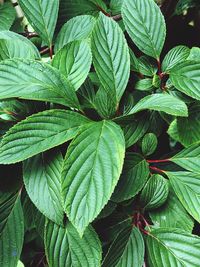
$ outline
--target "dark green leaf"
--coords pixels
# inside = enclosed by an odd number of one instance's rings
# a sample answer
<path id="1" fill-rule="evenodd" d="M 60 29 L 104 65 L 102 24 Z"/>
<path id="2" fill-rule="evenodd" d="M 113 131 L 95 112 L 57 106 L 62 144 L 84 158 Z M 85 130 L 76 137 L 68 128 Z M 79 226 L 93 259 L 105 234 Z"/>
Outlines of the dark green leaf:
<path id="1" fill-rule="evenodd" d="M 82 267 L 80 266 L 89 267 L 95 267 L 100 266 L 101 258 L 101 244 L 99 239 L 97 235 L 91 226 L 86 229 L 83 237 L 81 238 L 76 230 L 70 222 L 67 222 L 65 229 L 50 221 L 47 221 L 45 228 L 45 233 L 44 237 L 45 243 L 45 250 L 47 255 L 47 259 L 50 267 L 66 267 L 71 266 Z"/>
<path id="2" fill-rule="evenodd" d="M 0 164 L 8 164 L 18 162 L 31 157 L 42 152 L 59 145 L 75 137 L 79 130 L 80 126 L 81 126 L 89 122 L 89 120 L 83 116 L 77 113 L 71 111 L 59 110 L 51 110 L 38 113 L 31 116 L 17 124 L 8 131 L 4 137 L 1 144 L 0 151 Z"/>
<path id="3" fill-rule="evenodd" d="M 2 5 L 0 3 L 0 31 L 9 30 L 13 23 L 15 19 L 16 15 L 15 9 L 14 8 L 11 3 L 7 2 Z"/>
<path id="4" fill-rule="evenodd" d="M 143 154 L 147 156 L 153 154 L 155 151 L 157 147 L 158 141 L 156 135 L 152 133 L 147 133 L 149 134 L 146 134 L 142 140 L 142 150 Z"/>
<path id="5" fill-rule="evenodd" d="M 138 47 L 141 51 L 148 55 L 158 59 L 162 50 L 164 44 L 166 33 L 166 28 L 164 18 L 159 8 L 153 0 L 147 0 L 143 1 L 139 0 L 125 0 L 122 9 L 122 14 L 124 23 L 127 31 L 133 41 Z"/>

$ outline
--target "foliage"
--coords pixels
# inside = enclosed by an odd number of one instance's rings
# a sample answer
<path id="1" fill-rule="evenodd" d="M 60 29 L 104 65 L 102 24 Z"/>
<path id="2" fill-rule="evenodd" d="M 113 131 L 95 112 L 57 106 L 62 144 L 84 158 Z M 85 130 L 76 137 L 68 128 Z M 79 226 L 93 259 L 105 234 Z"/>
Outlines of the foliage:
<path id="1" fill-rule="evenodd" d="M 173 45 L 169 42 L 167 28 L 170 32 L 170 20 L 181 19 L 196 30 L 199 2 L 195 1 L 113 0 L 109 1 L 97 0 L 19 0 L 17 10 L 8 0 L 0 5 L 0 167 L 1 174 L 0 185 L 0 266 L 5 267 L 27 266 L 74 267 L 162 267 L 176 266 L 199 267 L 200 263 L 200 127 L 199 117 L 200 105 L 200 49 L 196 43 L 190 49 L 184 42 Z M 19 18 L 19 9 L 23 10 L 24 18 Z M 195 22 L 190 19 L 195 13 Z"/>

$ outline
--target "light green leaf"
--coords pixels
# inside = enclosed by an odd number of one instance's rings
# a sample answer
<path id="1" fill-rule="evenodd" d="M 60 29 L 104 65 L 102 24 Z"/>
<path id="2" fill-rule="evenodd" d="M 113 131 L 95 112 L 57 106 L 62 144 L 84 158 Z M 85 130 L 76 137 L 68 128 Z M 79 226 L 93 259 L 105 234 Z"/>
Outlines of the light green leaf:
<path id="1" fill-rule="evenodd" d="M 156 226 L 170 228 L 179 228 L 191 233 L 193 229 L 194 225 L 194 221 L 193 219 L 187 212 L 177 197 L 173 190 L 171 186 L 169 187 L 170 189 L 169 194 L 167 200 L 163 206 L 155 210 L 149 212 L 151 219 Z"/>
<path id="2" fill-rule="evenodd" d="M 83 16 L 78 16 L 73 18 L 64 24 L 56 39 L 55 43 L 55 47 L 54 49 L 56 52 L 64 46 L 69 43 L 73 41 L 82 40 L 89 38 L 95 24 L 96 20 L 93 16 L 87 15 L 81 15 Z"/>
<path id="3" fill-rule="evenodd" d="M 177 124 L 177 119 L 176 119 L 174 120 L 173 120 L 169 127 L 167 132 L 171 138 L 178 142 L 180 141 L 179 138 L 179 136 Z"/>
<path id="4" fill-rule="evenodd" d="M 15 19 L 16 15 L 15 9 L 14 8 L 11 3 L 7 2 L 2 5 L 0 5 L 0 31 L 9 30 L 13 23 Z"/>
<path id="5" fill-rule="evenodd" d="M 149 171 L 148 164 L 145 159 L 140 156 L 139 154 L 133 153 L 127 153 L 124 164 L 123 171 L 117 186 L 111 199 L 117 202 L 121 202 L 125 200 L 127 200 L 135 196 L 142 188 L 147 180 L 149 175 Z"/>
<path id="6" fill-rule="evenodd" d="M 189 60 L 196 61 L 200 61 L 200 48 L 198 47 L 192 47 L 190 51 L 190 53 L 187 59 Z"/>
<path id="7" fill-rule="evenodd" d="M 7 59 L 16 58 L 33 59 L 37 58 L 35 51 L 32 50 L 34 49 L 31 49 L 31 46 L 27 45 L 28 44 L 23 42 L 19 39 L 13 40 L 7 39 L 9 40 L 4 39 L 0 39 L 0 61 Z"/>
<path id="8" fill-rule="evenodd" d="M 158 141 L 156 135 L 153 133 L 147 133 L 142 140 L 142 150 L 143 154 L 148 156 L 149 155 L 153 154 L 157 147 L 158 143 Z"/>
<path id="9" fill-rule="evenodd" d="M 200 62 L 186 60 L 186 61 L 183 62 L 178 64 L 173 68 L 171 69 L 170 74 L 170 79 L 175 88 L 189 96 L 195 99 L 200 100 L 200 89 L 199 85 L 200 81 Z"/>
<path id="10" fill-rule="evenodd" d="M 62 48 L 62 49 L 58 51 L 53 59 L 52 63 L 53 67 L 54 67 L 60 70 L 60 71 L 67 79 L 72 85 L 75 90 L 77 90 L 83 83 L 87 77 L 89 73 L 91 66 L 92 60 L 92 56 L 91 52 L 90 47 L 87 41 L 76 41 L 69 43 Z"/>
<path id="11" fill-rule="evenodd" d="M 25 14 L 25 15 L 29 22 L 35 30 L 38 33 L 48 46 L 51 46 L 54 32 L 57 20 L 59 4 L 59 0 L 35 0 L 34 2 L 31 0 L 19 0 L 19 2 L 20 6 Z"/>
<path id="12" fill-rule="evenodd" d="M 0 31 L 0 40 L 12 41 L 13 43 L 15 42 L 22 41 L 24 45 L 30 46 L 29 47 L 29 53 L 34 54 L 36 59 L 40 59 L 40 57 L 41 57 L 39 52 L 35 45 L 28 39 L 21 35 L 14 32 L 8 31 Z M 16 52 L 17 54 L 17 51 Z"/>
<path id="13" fill-rule="evenodd" d="M 200 174 L 193 173 L 184 171 L 180 171 L 178 172 L 165 172 L 166 174 L 169 178 L 174 191 L 182 204 L 188 212 L 193 218 L 199 222 L 200 222 Z"/>
<path id="14" fill-rule="evenodd" d="M 142 191 L 140 195 L 140 200 L 141 206 L 147 210 L 155 209 L 163 205 L 164 203 L 167 199 L 169 191 L 168 181 L 160 175 L 152 175 L 151 177 L 146 184 Z"/>
<path id="15" fill-rule="evenodd" d="M 91 42 L 93 57 L 93 62 L 98 76 L 105 90 L 113 97 L 113 102 L 114 100 L 118 103 L 124 92 L 126 88 L 129 79 L 130 71 L 130 57 L 127 43 L 123 33 L 118 24 L 113 20 L 107 17 L 101 13 L 92 33 L 92 38 Z"/>
<path id="16" fill-rule="evenodd" d="M 19 197 L 19 193 L 9 196 L 5 201 L 0 204 L 0 252 L 1 250 L 0 257 L 0 266 L 5 267 L 16 267 L 21 253 L 23 244 L 24 232 L 23 214 Z"/>
<path id="17" fill-rule="evenodd" d="M 67 222 L 65 229 L 50 221 L 47 221 L 45 227 L 45 232 L 44 236 L 45 244 L 45 249 L 49 266 L 50 267 L 66 267 L 70 266 L 79 267 L 99 267 L 101 260 L 101 244 L 99 239 L 97 235 L 90 225 L 85 231 L 85 233 L 81 239 L 76 230 L 70 222 Z"/>
<path id="18" fill-rule="evenodd" d="M 146 117 L 142 118 L 139 118 L 141 119 L 130 121 L 132 122 L 128 124 L 123 126 L 122 124 L 122 127 L 124 134 L 127 148 L 133 145 L 134 144 L 145 134 L 149 127 L 149 122 Z"/>
<path id="19" fill-rule="evenodd" d="M 149 267 L 167 267 L 171 266 L 175 267 L 181 267 L 185 266 L 190 267 L 198 267 L 200 263 L 199 255 L 200 243 L 200 237 L 185 232 L 180 229 L 170 228 L 154 228 L 147 237 L 146 241 L 147 249 L 147 256 Z"/>
<path id="20" fill-rule="evenodd" d="M 138 228 L 134 227 L 127 227 L 121 231 L 117 236 L 111 245 L 107 253 L 103 262 L 102 267 L 128 267 L 132 266 L 136 267 L 140 267 L 143 265 L 144 259 L 144 243 L 143 238 Z"/>
<path id="21" fill-rule="evenodd" d="M 14 126 L 7 132 L 2 141 L 0 149 L 0 164 L 8 164 L 17 162 L 22 161 L 35 155 L 59 145 L 73 138 L 78 133 L 80 126 L 81 126 L 89 122 L 89 120 L 83 116 L 77 113 L 71 111 L 59 110 L 50 110 L 35 114 L 20 122 Z"/>
<path id="22" fill-rule="evenodd" d="M 25 267 L 23 263 L 20 261 L 18 261 L 17 267 Z"/>
<path id="23" fill-rule="evenodd" d="M 82 128 L 79 133 L 70 145 L 67 152 L 62 173 L 63 185 L 63 195 L 65 199 L 65 209 L 69 219 L 78 230 L 78 232 L 82 235 L 88 224 L 94 220 L 108 201 L 112 194 L 117 183 L 122 170 L 125 150 L 125 142 L 123 133 L 119 126 L 110 121 L 102 121 L 98 122 L 93 122 Z"/>
<path id="24" fill-rule="evenodd" d="M 200 104 L 198 103 L 193 103 L 189 109 L 189 116 L 186 118 L 177 118 L 177 125 L 179 140 L 185 147 L 187 147 L 195 143 L 196 143 L 200 142 Z"/>
<path id="25" fill-rule="evenodd" d="M 31 158 L 24 162 L 23 175 L 24 182 L 26 190 L 31 200 L 38 209 L 43 214 L 51 220 L 58 224 L 63 225 L 64 211 L 61 195 L 61 173 L 63 161 L 62 155 L 59 151 L 54 149 L 54 150 L 43 153 Z"/>
<path id="26" fill-rule="evenodd" d="M 199 169 L 200 163 L 200 146 L 199 144 L 195 144 L 181 151 L 170 159 L 170 160 L 183 168 L 189 171 L 200 173 L 200 167 Z"/>
<path id="27" fill-rule="evenodd" d="M 19 59 L 10 59 L 0 62 L 0 99 L 13 98 L 18 97 L 18 98 L 35 100 L 44 101 L 48 101 L 68 106 L 75 107 L 79 107 L 78 100 L 74 89 L 63 75 L 56 69 L 47 64 L 36 61 L 25 59 L 27 60 Z"/>
<path id="28" fill-rule="evenodd" d="M 127 115 L 135 114 L 136 113 L 146 109 L 158 111 L 161 111 L 171 115 L 187 117 L 188 113 L 186 104 L 182 101 L 175 97 L 167 94 L 154 94 L 145 97 L 138 102 Z"/>
<path id="29" fill-rule="evenodd" d="M 190 49 L 189 48 L 185 46 L 180 45 L 171 49 L 166 55 L 162 63 L 162 71 L 165 72 L 169 72 L 172 68 L 178 64 L 178 63 L 183 62 L 187 59 L 190 53 Z"/>
<path id="30" fill-rule="evenodd" d="M 142 52 L 157 59 L 158 59 L 162 50 L 164 43 L 166 35 L 166 27 L 164 18 L 159 8 L 153 0 L 147 0 L 143 1 L 139 0 L 125 0 L 122 9 L 122 15 L 125 26 L 128 33 L 134 42 Z"/>

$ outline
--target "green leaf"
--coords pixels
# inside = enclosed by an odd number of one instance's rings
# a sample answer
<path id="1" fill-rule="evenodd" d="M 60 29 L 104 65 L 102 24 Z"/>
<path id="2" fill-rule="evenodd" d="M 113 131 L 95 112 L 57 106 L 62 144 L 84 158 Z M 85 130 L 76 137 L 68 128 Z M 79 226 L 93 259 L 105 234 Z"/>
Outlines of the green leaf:
<path id="1" fill-rule="evenodd" d="M 23 42 L 19 39 L 13 40 L 7 39 L 9 40 L 4 39 L 0 39 L 0 61 L 7 59 L 16 58 L 33 59 L 37 58 L 36 55 L 35 51 L 32 50 L 34 49 L 31 49 L 31 46 L 27 45 L 28 44 Z"/>
<path id="2" fill-rule="evenodd" d="M 171 138 L 178 142 L 180 141 L 179 138 L 179 136 L 177 124 L 177 119 L 176 119 L 174 120 L 173 120 L 169 127 L 167 132 Z"/>
<path id="3" fill-rule="evenodd" d="M 179 0 L 176 6 L 175 13 L 175 14 L 179 15 L 183 13 L 185 11 L 190 8 L 197 7 L 199 7 L 199 0 Z"/>
<path id="4" fill-rule="evenodd" d="M 185 46 L 180 45 L 171 49 L 166 55 L 162 63 L 162 71 L 165 72 L 169 72 L 172 68 L 178 64 L 178 63 L 183 62 L 187 59 L 190 53 L 190 49 L 189 48 Z"/>
<path id="5" fill-rule="evenodd" d="M 111 118 L 115 116 L 116 110 L 115 102 L 109 93 L 101 86 L 97 92 L 97 93 L 94 100 L 94 105 L 98 113 L 102 118 L 106 118 L 107 119 Z"/>
<path id="6" fill-rule="evenodd" d="M 13 43 L 17 42 L 22 41 L 25 46 L 26 44 L 29 48 L 29 53 L 34 54 L 36 59 L 40 59 L 41 57 L 39 52 L 35 45 L 28 39 L 25 37 L 21 35 L 14 32 L 8 31 L 0 31 L 0 40 L 12 41 Z M 16 54 L 20 52 L 19 51 L 15 51 Z M 15 47 L 14 43 L 13 46 L 14 47 Z M 2 50 L 1 53 L 3 53 Z M 10 51 L 9 51 L 10 53 L 12 52 Z"/>
<path id="7" fill-rule="evenodd" d="M 70 19 L 79 15 L 85 14 L 97 16 L 97 15 L 101 9 L 107 11 L 107 7 L 103 0 L 60 0 L 60 5 L 59 14 L 62 20 L 66 21 Z"/>
<path id="8" fill-rule="evenodd" d="M 123 171 L 117 186 L 111 199 L 117 202 L 121 202 L 125 200 L 127 200 L 135 196 L 142 188 L 146 182 L 148 178 L 149 174 L 149 171 L 148 164 L 145 159 L 142 158 L 139 154 L 133 153 L 127 153 L 124 164 Z"/>
<path id="9" fill-rule="evenodd" d="M 187 117 L 188 113 L 186 104 L 182 101 L 175 97 L 171 95 L 165 94 L 154 94 L 145 97 L 138 102 L 127 115 L 135 114 L 136 113 L 146 109 L 158 111 L 161 111 L 171 115 Z"/>
<path id="10" fill-rule="evenodd" d="M 173 190 L 171 186 L 168 188 L 170 189 L 167 200 L 163 206 L 155 210 L 151 211 L 150 210 L 149 216 L 150 214 L 151 219 L 156 226 L 170 228 L 179 228 L 191 233 L 193 229 L 194 225 L 194 221 L 193 219 L 187 212 L 177 197 Z"/>
<path id="11" fill-rule="evenodd" d="M 140 202 L 142 206 L 145 210 L 150 210 L 155 209 L 163 205 L 164 203 L 167 199 L 169 191 L 168 181 L 160 175 L 152 175 L 151 177 L 146 184 L 142 191 L 140 195 Z"/>
<path id="12" fill-rule="evenodd" d="M 25 267 L 23 263 L 20 261 L 18 261 L 17 267 Z"/>
<path id="13" fill-rule="evenodd" d="M 96 92 L 94 86 L 89 78 L 88 77 L 82 86 L 81 86 L 77 92 L 81 105 L 82 108 L 95 108 L 94 105 L 95 98 Z"/>
<path id="14" fill-rule="evenodd" d="M 128 266 L 140 267 L 143 265 L 144 259 L 144 243 L 143 238 L 138 228 L 134 227 L 127 227 L 121 231 L 117 236 L 111 245 L 107 253 L 103 262 L 102 267 L 130 267 Z"/>
<path id="15" fill-rule="evenodd" d="M 185 147 L 187 147 L 195 143 L 196 143 L 200 142 L 200 104 L 198 103 L 193 103 L 189 109 L 189 116 L 186 118 L 177 118 L 177 125 L 179 140 Z"/>
<path id="16" fill-rule="evenodd" d="M 193 218 L 199 222 L 200 222 L 200 208 L 199 210 L 200 204 L 200 174 L 193 173 L 184 171 L 181 171 L 177 172 L 165 172 L 168 177 L 169 177 L 170 181 L 171 184 L 177 196 L 182 204 L 188 212 Z"/>
<path id="17" fill-rule="evenodd" d="M 54 47 L 55 52 L 56 52 L 64 46 L 69 43 L 73 41 L 82 40 L 89 38 L 95 24 L 96 20 L 93 16 L 87 15 L 81 15 L 83 16 L 78 16 L 73 18 L 64 24 L 56 39 L 55 44 L 55 49 Z"/>
<path id="18" fill-rule="evenodd" d="M 139 118 L 141 119 L 130 121 L 132 122 L 128 124 L 123 126 L 122 124 L 122 128 L 124 133 L 126 144 L 126 148 L 127 148 L 133 145 L 145 134 L 149 127 L 149 122 L 146 117 L 143 118 Z"/>
<path id="19" fill-rule="evenodd" d="M 157 229 L 153 229 L 147 237 L 146 241 L 147 249 L 147 256 L 149 267 L 163 267 L 176 266 L 198 267 L 200 262 L 199 260 L 200 238 L 194 235 L 185 232 L 180 229 L 170 228 L 159 228 Z"/>
<path id="20" fill-rule="evenodd" d="M 153 85 L 153 80 L 149 78 L 144 78 L 146 79 L 142 79 L 137 82 L 136 81 L 135 88 L 136 90 L 145 91 L 150 91 L 154 88 Z"/>
<path id="21" fill-rule="evenodd" d="M 147 156 L 153 154 L 157 147 L 158 141 L 156 135 L 152 133 L 147 133 L 149 134 L 146 134 L 142 140 L 142 150 L 143 154 Z"/>
<path id="22" fill-rule="evenodd" d="M 55 28 L 58 14 L 59 2 L 59 0 L 50 0 L 52 1 L 46 0 L 35 0 L 34 2 L 31 0 L 19 0 L 19 2 L 20 6 L 25 14 L 25 15 L 29 22 L 35 30 L 41 37 L 46 44 L 50 47 L 52 45 L 52 41 Z"/>
<path id="23" fill-rule="evenodd" d="M 11 3 L 7 2 L 2 5 L 0 5 L 0 31 L 9 30 L 13 23 L 15 19 L 16 15 L 15 9 L 14 8 Z"/>
<path id="24" fill-rule="evenodd" d="M 54 149 L 54 150 L 43 153 L 31 158 L 24 162 L 23 175 L 24 182 L 26 190 L 31 200 L 38 209 L 43 214 L 51 220 L 58 224 L 63 225 L 64 210 L 61 195 L 61 173 L 63 161 L 63 157 L 59 151 Z"/>
<path id="25" fill-rule="evenodd" d="M 200 81 L 200 62 L 186 60 L 186 61 L 183 62 L 178 64 L 173 68 L 171 69 L 170 74 L 170 79 L 175 88 L 189 96 L 195 99 L 200 100 L 200 89 L 199 85 Z"/>
<path id="26" fill-rule="evenodd" d="M 101 13 L 92 33 L 92 38 L 91 42 L 93 57 L 93 62 L 98 76 L 105 90 L 111 95 L 114 100 L 118 103 L 124 92 L 126 88 L 129 79 L 130 71 L 130 57 L 127 43 L 124 36 L 122 31 L 117 23 L 113 20 L 107 17 Z"/>
<path id="27" fill-rule="evenodd" d="M 125 26 L 128 33 L 133 41 L 138 47 L 141 51 L 148 55 L 158 59 L 162 50 L 164 43 L 166 35 L 166 27 L 164 18 L 159 8 L 153 0 L 147 0 L 143 1 L 137 0 L 125 0 L 122 9 L 122 15 Z"/>
<path id="28" fill-rule="evenodd" d="M 190 60 L 194 61 L 198 61 L 199 63 L 200 59 L 200 48 L 198 47 L 192 47 L 192 50 L 191 48 L 190 53 L 187 59 Z"/>
<path id="29" fill-rule="evenodd" d="M 62 175 L 63 183 L 63 195 L 65 199 L 65 209 L 69 219 L 78 230 L 78 232 L 82 235 L 88 224 L 94 220 L 108 201 L 112 194 L 117 183 L 122 170 L 125 150 L 125 142 L 123 133 L 119 126 L 110 121 L 101 121 L 99 122 L 93 122 L 82 128 L 79 133 L 70 145 L 68 149 L 64 163 Z"/>
<path id="30" fill-rule="evenodd" d="M 91 52 L 89 44 L 85 41 L 76 41 L 69 43 L 62 48 L 62 49 L 58 51 L 53 59 L 52 63 L 53 67 L 54 67 L 60 70 L 60 71 L 67 79 L 72 85 L 75 90 L 77 90 L 83 83 L 87 77 L 91 68 L 92 58 Z"/>
<path id="31" fill-rule="evenodd" d="M 200 148 L 199 144 L 195 144 L 183 150 L 171 158 L 170 159 L 170 160 L 183 168 L 189 171 L 200 173 L 200 168 L 199 170 L 200 162 Z"/>
<path id="32" fill-rule="evenodd" d="M 7 267 L 16 267 L 21 253 L 23 244 L 24 232 L 23 214 L 19 197 L 19 193 L 11 195 L 0 204 L 0 252 L 1 250 L 0 257 L 0 266 Z"/>
<path id="33" fill-rule="evenodd" d="M 75 107 L 79 106 L 78 100 L 74 88 L 70 84 L 66 78 L 56 69 L 47 64 L 36 61 L 25 59 L 27 60 L 19 59 L 10 59 L 0 62 L 0 99 L 13 98 L 18 97 L 18 98 L 34 100 L 44 101 L 48 101 L 68 106 Z"/>
<path id="34" fill-rule="evenodd" d="M 110 3 L 110 8 L 112 12 L 112 14 L 115 14 L 113 15 L 121 13 L 121 11 L 122 5 L 124 0 L 111 0 Z"/>
<path id="35" fill-rule="evenodd" d="M 96 267 L 100 266 L 101 258 L 101 244 L 99 239 L 97 235 L 90 225 L 85 231 L 85 233 L 81 239 L 76 230 L 70 222 L 67 222 L 65 229 L 50 221 L 47 221 L 45 227 L 45 232 L 44 236 L 45 244 L 45 249 L 49 266 L 50 267 L 64 267 L 71 266 L 82 267 L 80 266 L 89 267 Z"/>
<path id="36" fill-rule="evenodd" d="M 80 126 L 81 126 L 89 122 L 89 120 L 83 116 L 77 113 L 71 111 L 59 110 L 50 110 L 35 114 L 20 122 L 14 126 L 7 132 L 2 141 L 0 149 L 0 164 L 9 164 L 17 162 L 22 161 L 35 155 L 59 145 L 75 137 L 79 130 Z"/>

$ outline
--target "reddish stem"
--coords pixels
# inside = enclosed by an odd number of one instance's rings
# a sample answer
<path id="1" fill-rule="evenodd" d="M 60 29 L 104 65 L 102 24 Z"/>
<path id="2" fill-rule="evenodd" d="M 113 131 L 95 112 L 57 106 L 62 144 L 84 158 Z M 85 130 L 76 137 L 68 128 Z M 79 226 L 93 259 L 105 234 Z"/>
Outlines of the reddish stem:
<path id="1" fill-rule="evenodd" d="M 120 21 L 122 18 L 121 14 L 117 15 L 112 16 L 112 19 L 116 21 Z"/>
<path id="2" fill-rule="evenodd" d="M 105 15 L 109 17 L 111 17 L 111 15 L 104 10 L 101 6 L 97 5 L 97 8 Z"/>
<path id="3" fill-rule="evenodd" d="M 41 56 L 42 55 L 49 53 L 49 49 L 50 51 L 49 47 L 47 47 L 43 49 L 40 51 Z"/>
<path id="4" fill-rule="evenodd" d="M 157 172 L 164 173 L 164 171 L 156 167 L 149 166 L 151 167 L 148 167 L 152 170 L 156 171 Z"/>
<path id="5" fill-rule="evenodd" d="M 157 163 L 168 162 L 171 160 L 169 159 L 161 159 L 159 160 L 147 160 L 148 163 Z"/>
<path id="6" fill-rule="evenodd" d="M 53 49 L 51 44 L 49 51 L 49 53 L 51 60 L 53 57 Z"/>

